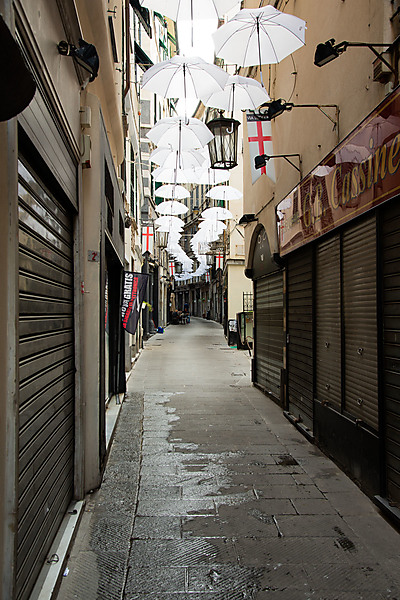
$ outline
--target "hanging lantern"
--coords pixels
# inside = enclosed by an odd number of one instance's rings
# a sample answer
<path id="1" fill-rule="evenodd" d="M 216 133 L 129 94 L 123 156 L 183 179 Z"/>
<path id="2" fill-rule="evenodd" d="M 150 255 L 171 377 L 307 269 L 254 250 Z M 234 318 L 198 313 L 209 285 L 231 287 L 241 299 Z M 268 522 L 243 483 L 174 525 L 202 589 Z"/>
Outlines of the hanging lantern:
<path id="1" fill-rule="evenodd" d="M 206 124 L 215 137 L 208 143 L 211 167 L 215 169 L 230 169 L 237 166 L 237 152 L 238 130 L 240 122 L 232 118 L 227 118 L 221 115 Z"/>

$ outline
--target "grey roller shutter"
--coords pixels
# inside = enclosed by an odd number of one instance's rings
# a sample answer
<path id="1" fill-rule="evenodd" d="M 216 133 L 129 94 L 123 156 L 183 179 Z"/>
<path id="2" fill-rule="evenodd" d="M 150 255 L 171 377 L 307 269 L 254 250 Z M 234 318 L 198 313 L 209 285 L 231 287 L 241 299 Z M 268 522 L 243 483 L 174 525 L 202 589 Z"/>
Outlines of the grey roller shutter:
<path id="1" fill-rule="evenodd" d="M 360 222 L 344 231 L 342 242 L 343 302 L 345 368 L 344 379 L 345 390 L 344 411 L 352 417 L 359 419 L 377 431 L 378 423 L 377 319 L 376 264 L 376 218 L 374 214 L 366 220 Z"/>
<path id="2" fill-rule="evenodd" d="M 41 182 L 21 161 L 19 167 L 19 333 L 19 468 L 17 558 L 17 600 L 27 599 L 73 495 L 74 426 L 74 362 L 72 217 L 62 204 L 48 193 Z"/>
<path id="3" fill-rule="evenodd" d="M 319 243 L 316 249 L 316 377 L 316 398 L 323 403 L 327 403 L 336 409 L 341 411 L 341 290 L 340 267 L 340 239 L 337 235 Z"/>
<path id="4" fill-rule="evenodd" d="M 383 221 L 383 296 L 384 374 L 385 455 L 386 477 L 386 490 L 389 500 L 399 505 L 400 501 L 400 209 L 397 198 L 395 203 L 388 206 L 384 212 Z"/>
<path id="5" fill-rule="evenodd" d="M 264 390 L 271 393 L 276 399 L 280 399 L 280 392 L 281 370 L 283 366 L 283 347 L 284 343 L 283 326 L 283 280 L 282 271 L 262 278 L 255 281 L 255 370 L 254 382 Z"/>
<path id="6" fill-rule="evenodd" d="M 302 250 L 290 256 L 288 263 L 288 348 L 288 390 L 289 412 L 300 419 L 311 430 L 313 426 L 313 322 L 312 259 L 312 247 L 308 246 Z"/>

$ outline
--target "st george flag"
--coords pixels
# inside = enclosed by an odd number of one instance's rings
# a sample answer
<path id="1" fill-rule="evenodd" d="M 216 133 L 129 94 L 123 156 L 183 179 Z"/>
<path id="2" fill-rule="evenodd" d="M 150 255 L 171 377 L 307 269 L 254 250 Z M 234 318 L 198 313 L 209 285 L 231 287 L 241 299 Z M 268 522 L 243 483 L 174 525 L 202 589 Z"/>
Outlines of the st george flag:
<path id="1" fill-rule="evenodd" d="M 154 249 L 154 228 L 151 226 L 146 226 L 142 227 L 142 251 L 143 255 L 146 251 L 153 255 Z"/>
<path id="2" fill-rule="evenodd" d="M 254 162 L 255 157 L 263 154 L 272 155 L 273 151 L 271 127 L 271 122 L 266 120 L 261 120 L 258 116 L 251 112 L 247 112 L 247 124 L 249 148 L 250 162 L 251 166 L 252 182 L 254 184 L 262 174 L 265 174 L 275 182 L 275 176 L 274 161 L 272 160 L 268 161 L 266 166 L 256 170 Z"/>
<path id="3" fill-rule="evenodd" d="M 223 258 L 224 260 L 223 254 L 218 254 L 215 256 L 216 264 L 216 269 L 223 269 Z"/>
<path id="4" fill-rule="evenodd" d="M 124 274 L 124 283 L 122 304 L 121 311 L 123 328 L 130 334 L 135 334 L 145 293 L 149 275 L 140 273 L 125 271 Z"/>
<path id="5" fill-rule="evenodd" d="M 169 262 L 169 272 L 170 276 L 174 276 L 175 274 L 175 261 L 171 260 Z"/>

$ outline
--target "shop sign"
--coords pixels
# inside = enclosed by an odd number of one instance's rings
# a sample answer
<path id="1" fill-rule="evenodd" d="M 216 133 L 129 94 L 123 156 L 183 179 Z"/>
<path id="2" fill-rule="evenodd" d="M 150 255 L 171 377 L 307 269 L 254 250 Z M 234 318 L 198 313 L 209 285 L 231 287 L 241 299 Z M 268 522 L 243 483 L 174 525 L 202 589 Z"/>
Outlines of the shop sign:
<path id="1" fill-rule="evenodd" d="M 400 193 L 400 88 L 389 96 L 338 146 L 283 200 L 277 206 L 280 254 L 284 255 L 388 200 Z"/>

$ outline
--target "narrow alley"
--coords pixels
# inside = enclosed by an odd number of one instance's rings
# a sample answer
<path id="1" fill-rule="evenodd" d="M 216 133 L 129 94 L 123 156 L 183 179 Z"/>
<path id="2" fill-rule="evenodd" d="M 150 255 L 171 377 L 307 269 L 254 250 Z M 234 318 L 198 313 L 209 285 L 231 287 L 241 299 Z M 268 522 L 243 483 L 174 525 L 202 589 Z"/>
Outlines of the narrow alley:
<path id="1" fill-rule="evenodd" d="M 281 600 L 400 600 L 399 535 L 367 497 L 336 465 L 303 437 L 283 415 L 279 407 L 250 383 L 250 359 L 248 353 L 227 346 L 220 324 L 195 318 L 187 325 L 169 326 L 164 333 L 154 335 L 146 344 L 128 382 L 128 391 L 120 416 L 101 488 L 89 496 L 57 600 L 144 600 L 148 599 L 167 600 L 262 600 L 274 598 Z"/>

